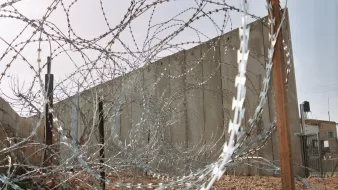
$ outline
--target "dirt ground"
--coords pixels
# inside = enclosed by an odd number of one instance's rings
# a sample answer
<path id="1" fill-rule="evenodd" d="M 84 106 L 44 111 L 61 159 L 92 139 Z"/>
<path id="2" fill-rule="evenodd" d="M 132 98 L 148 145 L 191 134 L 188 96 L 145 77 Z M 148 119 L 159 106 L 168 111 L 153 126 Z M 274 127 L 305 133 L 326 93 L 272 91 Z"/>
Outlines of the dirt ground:
<path id="1" fill-rule="evenodd" d="M 282 189 L 281 183 L 281 179 L 277 177 L 255 176 L 229 176 L 223 176 L 220 180 L 215 183 L 214 188 L 224 190 L 277 190 Z M 325 179 L 325 184 L 324 186 L 324 181 L 320 178 L 313 178 L 303 179 L 305 180 L 313 185 L 313 188 L 308 188 L 297 181 L 295 181 L 297 190 L 313 189 L 317 189 L 324 190 L 326 186 L 327 190 L 338 190 L 338 177 L 329 177 Z M 157 184 L 157 180 L 148 177 L 142 176 L 136 177 L 133 175 L 126 175 L 122 176 L 110 175 L 112 176 L 107 176 L 111 181 L 113 183 L 121 180 L 122 178 L 124 184 L 128 183 L 137 184 L 141 183 L 146 184 L 152 183 L 153 184 Z M 83 175 L 79 174 L 81 175 L 76 175 L 67 182 L 69 188 L 74 189 L 89 190 L 93 189 L 91 177 L 88 175 Z M 57 184 L 54 179 L 50 177 L 46 185 L 50 188 Z M 107 185 L 106 188 L 108 190 L 117 190 L 123 188 L 116 187 L 111 185 Z M 149 189 L 147 188 L 141 188 L 144 189 Z M 130 187 L 126 189 L 131 189 Z"/>
<path id="2" fill-rule="evenodd" d="M 215 185 L 215 189 L 234 190 L 275 190 L 282 189 L 281 183 L 281 179 L 277 177 L 255 176 L 225 176 L 220 179 Z M 338 177 L 331 177 L 324 179 L 326 184 L 326 189 L 329 190 L 337 190 L 338 188 Z M 305 180 L 313 185 L 313 187 L 320 189 L 320 190 L 325 189 L 324 183 L 322 179 L 320 178 L 309 178 L 307 179 L 303 179 Z M 296 182 L 296 189 L 300 190 L 305 189 L 313 189 L 311 188 L 307 188 L 300 184 L 300 182 Z"/>

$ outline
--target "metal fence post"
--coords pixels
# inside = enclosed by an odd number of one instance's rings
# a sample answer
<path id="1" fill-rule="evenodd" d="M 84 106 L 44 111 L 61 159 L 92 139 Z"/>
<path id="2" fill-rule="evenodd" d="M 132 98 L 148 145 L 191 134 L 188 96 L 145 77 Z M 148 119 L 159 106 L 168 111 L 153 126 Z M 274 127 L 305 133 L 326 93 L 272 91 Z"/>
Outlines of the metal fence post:
<path id="1" fill-rule="evenodd" d="M 102 164 L 100 168 L 101 168 L 101 177 L 103 181 L 102 182 L 102 189 L 104 190 L 105 188 L 105 173 L 103 163 L 104 165 L 104 160 L 105 156 L 104 151 L 104 122 L 103 105 L 103 100 L 101 99 L 99 99 L 98 109 L 99 113 L 99 124 L 100 148 L 100 163 Z"/>
<path id="2" fill-rule="evenodd" d="M 309 166 L 307 158 L 308 154 L 307 156 L 307 136 L 303 134 L 300 134 L 301 147 L 302 153 L 302 159 L 304 166 L 304 173 L 305 177 L 309 177 L 309 172 L 308 168 Z"/>
<path id="3" fill-rule="evenodd" d="M 45 142 L 48 148 L 45 150 L 44 161 L 47 166 L 51 164 L 52 163 L 51 152 L 51 147 L 50 147 L 53 143 L 53 135 L 52 131 L 53 127 L 53 117 L 52 113 L 49 112 L 49 107 L 53 109 L 53 80 L 54 78 L 52 73 L 51 75 L 51 58 L 47 56 L 47 74 L 45 74 L 45 90 L 47 94 L 48 103 L 46 104 L 45 109 Z"/>
<path id="4" fill-rule="evenodd" d="M 322 153 L 322 145 L 320 136 L 320 132 L 318 132 L 317 135 L 318 143 L 319 159 L 320 175 L 320 177 L 323 177 L 323 173 L 322 158 L 323 158 Z"/>

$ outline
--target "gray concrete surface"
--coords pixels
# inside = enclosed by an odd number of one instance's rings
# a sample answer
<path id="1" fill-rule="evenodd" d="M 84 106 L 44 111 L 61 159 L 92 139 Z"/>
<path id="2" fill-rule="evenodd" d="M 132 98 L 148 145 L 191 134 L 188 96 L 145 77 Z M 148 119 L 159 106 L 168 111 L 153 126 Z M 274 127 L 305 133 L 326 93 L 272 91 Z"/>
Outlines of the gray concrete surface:
<path id="1" fill-rule="evenodd" d="M 239 48 L 238 29 L 236 29 L 196 47 L 171 55 L 125 75 L 80 93 L 79 101 L 77 138 L 78 142 L 86 138 L 84 134 L 88 133 L 90 140 L 88 144 L 88 156 L 99 149 L 95 145 L 99 142 L 97 122 L 98 122 L 97 103 L 96 97 L 100 96 L 104 98 L 106 120 L 105 121 L 105 138 L 107 142 L 114 129 L 122 142 L 128 143 L 134 139 L 130 138 L 136 135 L 140 144 L 133 148 L 141 148 L 146 146 L 148 142 L 148 136 L 150 141 L 155 137 L 163 132 L 168 138 L 176 149 L 183 152 L 190 149 L 198 150 L 204 147 L 204 152 L 195 156 L 200 162 L 197 166 L 202 166 L 217 159 L 224 143 L 228 136 L 227 130 L 229 121 L 233 114 L 231 109 L 232 99 L 236 94 L 234 80 L 237 73 L 237 49 Z M 246 113 L 245 117 L 247 121 L 254 111 L 258 103 L 259 93 L 262 87 L 262 79 L 265 73 L 265 63 L 267 55 L 268 41 L 268 28 L 260 21 L 255 21 L 251 26 L 249 46 L 250 54 L 248 62 L 247 83 L 247 99 L 245 103 Z M 300 141 L 294 133 L 300 132 L 298 113 L 298 105 L 294 70 L 292 69 L 290 74 L 288 95 L 289 101 L 289 111 L 290 115 L 293 158 L 295 163 L 301 164 Z M 67 130 L 71 130 L 71 101 L 73 96 L 55 104 L 55 111 L 59 118 L 63 120 L 63 127 Z M 274 102 L 273 91 L 270 89 L 262 117 L 262 128 L 253 132 L 257 134 L 274 119 Z M 260 150 L 257 154 L 273 161 L 279 160 L 277 146 L 277 138 L 275 134 L 267 146 Z M 272 175 L 271 173 L 254 169 L 244 165 L 235 170 L 240 173 L 249 174 Z M 290 31 L 287 19 L 283 35 L 291 50 Z M 114 154 L 112 145 L 107 145 L 106 152 L 110 155 Z M 0 119 L 5 122 L 10 123 L 8 118 L 0 112 Z M 301 174 L 302 170 L 295 168 L 296 174 Z M 249 127 L 244 121 L 244 127 Z M 193 151 L 192 155 L 198 153 Z M 64 155 L 62 160 L 68 156 Z"/>

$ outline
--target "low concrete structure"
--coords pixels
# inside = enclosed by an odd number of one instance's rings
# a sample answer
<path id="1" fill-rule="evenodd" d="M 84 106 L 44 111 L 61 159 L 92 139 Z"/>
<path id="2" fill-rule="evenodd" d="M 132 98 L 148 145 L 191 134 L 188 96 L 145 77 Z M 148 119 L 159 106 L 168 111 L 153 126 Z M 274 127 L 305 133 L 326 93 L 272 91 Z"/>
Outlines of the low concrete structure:
<path id="1" fill-rule="evenodd" d="M 40 165 L 43 160 L 43 151 L 41 151 L 41 146 L 37 145 L 43 141 L 44 133 L 44 125 L 43 120 L 38 126 L 39 119 L 34 117 L 30 118 L 20 117 L 11 107 L 5 100 L 0 97 L 0 150 L 3 150 L 8 147 L 25 140 L 28 139 L 25 143 L 21 143 L 20 146 L 16 147 L 14 151 L 10 151 L 4 154 L 0 154 L 0 172 L 5 172 L 8 164 L 6 157 L 7 155 L 11 156 L 12 160 L 18 163 L 22 163 L 28 165 Z M 36 133 L 32 135 L 32 130 L 36 130 Z"/>
<path id="2" fill-rule="evenodd" d="M 310 119 L 306 119 L 305 121 L 305 125 L 304 130 L 305 135 L 310 134 L 318 134 L 319 132 L 321 142 L 323 149 L 324 157 L 338 157 L 338 146 L 337 135 L 336 122 L 321 120 Z"/>

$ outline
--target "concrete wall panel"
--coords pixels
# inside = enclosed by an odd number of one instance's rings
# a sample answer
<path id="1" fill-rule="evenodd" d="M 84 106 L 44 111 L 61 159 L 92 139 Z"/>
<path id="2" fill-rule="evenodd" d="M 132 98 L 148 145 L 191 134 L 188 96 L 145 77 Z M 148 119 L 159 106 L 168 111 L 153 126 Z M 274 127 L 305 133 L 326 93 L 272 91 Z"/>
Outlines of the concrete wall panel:
<path id="1" fill-rule="evenodd" d="M 155 77 L 157 81 L 155 92 L 157 112 L 156 121 L 159 124 L 155 126 L 158 131 L 157 136 L 159 140 L 157 144 L 158 147 L 162 147 L 158 151 L 158 158 L 153 162 L 159 163 L 158 167 L 163 171 L 167 171 L 171 169 L 169 164 L 167 164 L 165 159 L 161 159 L 167 154 L 163 151 L 171 148 L 170 123 L 171 111 L 169 101 L 171 94 L 170 81 L 169 77 L 170 73 L 170 56 L 161 59 L 153 63 L 156 68 Z"/>
<path id="2" fill-rule="evenodd" d="M 204 86 L 203 84 L 204 91 L 203 104 L 204 108 L 205 136 L 205 140 L 206 146 L 208 150 L 206 156 L 206 160 L 209 162 L 216 160 L 220 154 L 220 152 L 225 141 L 224 136 L 225 131 L 223 125 L 223 113 L 222 104 L 223 100 L 222 93 L 221 67 L 220 46 L 220 38 L 217 38 L 208 43 L 202 45 L 202 58 L 203 76 Z"/>
<path id="3" fill-rule="evenodd" d="M 149 131 L 149 137 L 147 138 L 151 139 L 154 135 L 156 135 L 155 131 L 149 130 L 154 126 L 156 107 L 156 85 L 155 85 L 157 80 L 156 77 L 156 66 L 155 66 L 151 64 L 147 66 L 146 67 L 143 72 L 144 72 L 143 76 L 144 76 L 143 80 L 144 94 L 143 98 L 144 112 L 144 117 L 146 121 L 145 125 L 145 130 Z"/>
<path id="4" fill-rule="evenodd" d="M 190 149 L 194 147 L 198 149 L 205 145 L 205 135 L 204 130 L 205 132 L 204 117 L 204 107 L 203 100 L 204 96 L 202 83 L 203 81 L 203 70 L 201 58 L 202 59 L 201 48 L 202 47 L 198 46 L 187 51 L 185 55 L 186 65 L 186 73 L 187 71 L 186 79 L 187 91 L 186 89 L 187 107 L 188 131 L 188 146 Z M 205 161 L 205 155 L 198 153 L 197 158 Z"/>
<path id="5" fill-rule="evenodd" d="M 269 87 L 267 105 L 269 107 L 264 107 L 264 109 L 268 109 L 265 111 L 268 111 L 269 115 L 269 121 L 273 121 L 276 115 L 275 112 L 275 104 L 273 86 L 273 77 L 271 76 Z M 267 20 L 266 20 L 263 25 L 263 30 L 264 50 L 264 54 L 267 59 L 268 52 L 269 46 L 270 48 L 269 35 L 270 29 L 269 29 Z M 272 134 L 268 147 L 269 146 L 271 145 L 272 153 L 272 160 L 279 160 L 278 149 L 277 144 L 278 138 L 277 133 Z M 263 122 L 267 124 L 265 120 Z"/>
<path id="6" fill-rule="evenodd" d="M 288 93 L 287 91 L 288 99 L 288 103 L 289 117 L 291 138 L 292 152 L 293 159 L 294 163 L 302 165 L 302 157 L 300 153 L 301 147 L 300 143 L 298 142 L 300 141 L 299 137 L 294 134 L 299 133 L 300 133 L 300 127 L 299 123 L 300 123 L 298 107 L 299 106 L 297 96 L 297 92 L 294 65 L 293 57 L 292 52 L 292 48 L 290 30 L 289 17 L 287 9 L 286 10 L 286 19 L 283 25 L 283 31 L 282 29 L 283 38 L 286 42 L 287 47 L 290 51 L 289 53 L 291 70 L 289 76 Z M 303 169 L 299 167 L 294 166 L 294 172 L 299 175 L 303 175 Z M 287 57 L 285 55 L 285 61 L 287 61 Z"/>
<path id="7" fill-rule="evenodd" d="M 98 104 L 99 92 L 98 87 L 89 90 L 84 92 L 80 94 L 79 101 L 79 105 L 81 113 L 80 123 L 78 132 L 79 136 L 78 136 L 81 146 L 78 147 L 83 151 L 87 153 L 85 158 L 89 160 L 96 159 L 99 157 L 99 142 L 98 119 Z"/>
<path id="8" fill-rule="evenodd" d="M 263 23 L 258 21 L 254 23 L 250 24 L 250 34 L 249 45 L 250 53 L 248 63 L 248 70 L 250 71 L 247 75 L 249 79 L 247 82 L 247 85 L 251 86 L 254 91 L 249 91 L 249 94 L 247 94 L 248 101 L 251 105 L 250 109 L 247 109 L 247 114 L 251 117 L 254 113 L 259 103 L 260 93 L 263 88 L 263 79 L 265 76 L 265 64 L 266 59 L 264 42 L 265 38 L 263 30 Z M 253 133 L 259 136 L 265 128 L 269 127 L 269 123 L 271 122 L 269 112 L 268 100 L 263 108 L 262 116 L 254 127 L 256 128 Z M 270 143 L 266 145 L 259 151 L 257 156 L 263 156 L 269 160 L 273 160 L 272 151 L 272 145 Z M 267 175 L 272 173 L 264 170 L 260 170 L 255 168 L 256 169 L 251 170 L 251 174 L 256 174 Z M 249 127 L 247 123 L 247 129 Z M 258 144 L 262 144 L 261 142 Z"/>
<path id="9" fill-rule="evenodd" d="M 112 157 L 118 153 L 119 151 L 115 144 L 113 143 L 117 144 L 120 140 L 120 109 L 123 98 L 122 100 L 121 95 L 121 77 L 119 77 L 115 79 L 106 83 L 104 88 L 104 118 L 105 116 L 104 125 L 104 132 L 105 138 L 104 136 L 105 144 L 105 157 L 110 159 L 107 163 L 115 161 Z"/>
<path id="10" fill-rule="evenodd" d="M 185 51 L 172 55 L 170 61 L 170 73 L 171 79 L 170 77 L 171 99 L 171 120 L 170 118 L 171 124 L 171 140 L 175 147 L 181 150 L 185 150 L 188 146 L 187 114 L 185 90 L 185 81 L 186 77 L 185 72 Z"/>
<path id="11" fill-rule="evenodd" d="M 220 53 L 222 65 L 221 66 L 222 87 L 223 99 L 223 107 L 225 126 L 226 128 L 225 139 L 228 139 L 228 124 L 229 120 L 233 118 L 233 112 L 231 108 L 232 104 L 232 100 L 236 95 L 236 89 L 234 85 L 234 80 L 237 74 L 237 50 L 239 46 L 238 35 L 238 28 L 230 33 L 224 34 L 226 35 L 221 36 L 220 47 Z"/>
<path id="12" fill-rule="evenodd" d="M 144 74 L 143 70 L 141 70 L 134 73 L 134 79 L 133 77 L 134 83 L 134 93 L 132 96 L 132 126 L 133 130 L 132 131 L 133 139 L 141 143 L 136 144 L 136 150 L 143 151 L 145 151 L 141 148 L 143 148 L 147 145 L 148 137 L 148 131 L 146 130 L 144 121 L 143 117 L 144 109 L 143 102 L 143 98 L 145 94 L 143 86 L 144 84 Z"/>
<path id="13" fill-rule="evenodd" d="M 159 115 L 161 126 L 163 129 L 168 138 L 170 139 L 170 125 L 169 125 L 171 114 L 170 106 L 169 101 L 171 94 L 170 81 L 169 77 L 170 73 L 170 57 L 166 57 L 156 62 L 156 78 L 158 81 L 156 88 L 157 105 L 159 108 Z"/>
<path id="14" fill-rule="evenodd" d="M 228 130 L 229 120 L 233 120 L 233 116 L 232 103 L 233 97 L 237 97 L 236 96 L 237 91 L 234 85 L 234 81 L 236 76 L 237 76 L 238 70 L 237 55 L 237 51 L 240 47 L 239 40 L 239 30 L 237 29 L 229 33 L 228 33 L 221 37 L 220 45 L 220 52 L 222 64 L 221 67 L 223 102 L 224 121 L 226 129 L 225 135 L 225 139 L 228 140 L 229 138 Z M 243 165 L 238 167 L 235 171 L 241 173 L 245 174 L 249 174 L 249 170 L 248 166 Z M 247 100 L 244 104 L 247 105 Z"/>
<path id="15" fill-rule="evenodd" d="M 121 130 L 121 141 L 127 145 L 130 144 L 131 140 L 130 131 L 131 133 L 132 125 L 132 104 L 131 106 L 132 98 L 132 90 L 133 90 L 132 86 L 133 82 L 134 82 L 132 73 L 130 73 L 125 75 L 122 79 L 121 92 L 122 97 L 124 97 L 124 100 L 121 106 L 121 115 L 120 120 L 121 124 L 120 132 Z"/>

